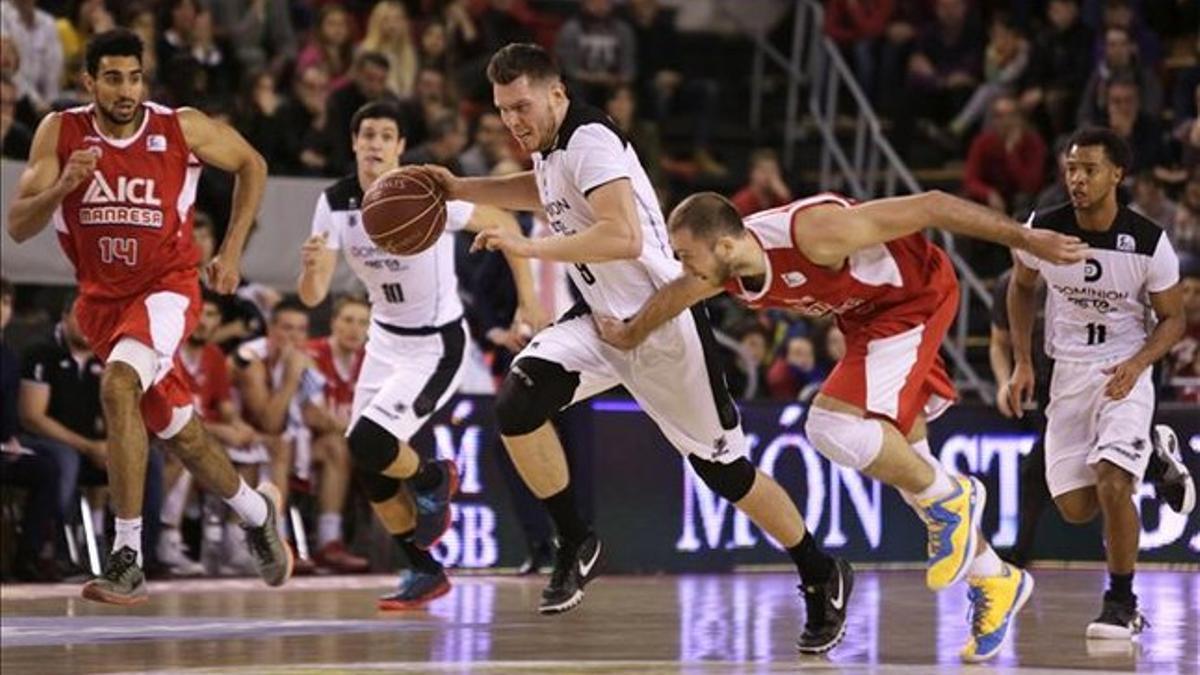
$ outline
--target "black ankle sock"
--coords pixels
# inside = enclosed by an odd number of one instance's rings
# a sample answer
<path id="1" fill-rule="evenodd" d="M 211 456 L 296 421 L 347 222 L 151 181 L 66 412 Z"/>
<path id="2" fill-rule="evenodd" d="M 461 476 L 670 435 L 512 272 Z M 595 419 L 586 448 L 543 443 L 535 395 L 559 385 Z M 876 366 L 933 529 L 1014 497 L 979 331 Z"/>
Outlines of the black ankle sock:
<path id="1" fill-rule="evenodd" d="M 399 547 L 405 554 L 409 560 L 411 568 L 420 572 L 435 574 L 442 570 L 441 564 L 427 551 L 416 546 L 412 540 L 414 531 L 410 531 L 392 536 Z"/>
<path id="2" fill-rule="evenodd" d="M 568 484 L 563 490 L 543 500 L 563 545 L 568 547 L 577 545 L 583 541 L 591 531 L 591 527 L 580 518 L 573 494 L 572 486 Z"/>
<path id="3" fill-rule="evenodd" d="M 426 492 L 435 488 L 439 485 L 443 478 L 443 472 L 438 462 L 424 462 L 414 475 L 409 480 L 412 487 L 419 492 Z"/>
<path id="4" fill-rule="evenodd" d="M 1110 572 L 1109 579 L 1109 589 L 1112 595 L 1117 598 L 1123 600 L 1127 600 L 1133 597 L 1132 587 L 1133 573 L 1125 574 L 1116 574 Z"/>
<path id="5" fill-rule="evenodd" d="M 801 541 L 786 550 L 796 565 L 804 585 L 809 586 L 823 583 L 829 579 L 833 571 L 834 560 L 819 548 L 810 533 L 806 533 Z"/>

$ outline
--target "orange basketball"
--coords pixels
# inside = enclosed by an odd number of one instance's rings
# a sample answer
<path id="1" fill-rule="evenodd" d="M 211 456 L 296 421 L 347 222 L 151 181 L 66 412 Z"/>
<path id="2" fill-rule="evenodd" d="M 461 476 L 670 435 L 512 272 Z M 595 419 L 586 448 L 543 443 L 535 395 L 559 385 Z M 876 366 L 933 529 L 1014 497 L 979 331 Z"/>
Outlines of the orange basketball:
<path id="1" fill-rule="evenodd" d="M 440 186 L 428 173 L 414 167 L 405 167 L 390 171 L 377 179 L 364 196 L 361 209 L 364 228 L 374 244 L 390 254 L 406 256 L 416 254 L 431 247 L 443 232 L 447 218 L 444 195 Z"/>

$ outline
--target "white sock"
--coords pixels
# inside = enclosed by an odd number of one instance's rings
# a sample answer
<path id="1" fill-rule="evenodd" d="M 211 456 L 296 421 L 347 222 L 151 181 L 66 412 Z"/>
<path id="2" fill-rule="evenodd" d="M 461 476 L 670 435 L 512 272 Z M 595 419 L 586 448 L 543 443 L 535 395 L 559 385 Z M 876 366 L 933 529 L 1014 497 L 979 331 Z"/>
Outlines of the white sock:
<path id="1" fill-rule="evenodd" d="M 126 546 L 136 551 L 137 561 L 138 566 L 143 566 L 142 543 L 141 537 L 143 522 L 141 517 L 130 519 L 115 518 L 115 536 L 112 548 L 112 553 Z"/>
<path id="2" fill-rule="evenodd" d="M 181 523 L 192 481 L 192 475 L 184 469 L 174 484 L 166 494 L 160 514 L 160 521 L 168 527 L 177 528 Z"/>
<path id="3" fill-rule="evenodd" d="M 913 495 L 919 502 L 926 502 L 930 500 L 943 498 L 954 492 L 955 483 L 941 464 L 934 460 L 927 440 L 922 440 L 913 444 L 914 450 L 930 465 L 934 472 L 934 481 L 923 490 Z"/>
<path id="4" fill-rule="evenodd" d="M 253 527 L 260 527 L 267 521 L 268 509 L 264 496 L 250 488 L 243 479 L 239 479 L 239 486 L 237 492 L 232 496 L 224 500 L 241 519 L 246 524 Z"/>
<path id="5" fill-rule="evenodd" d="M 990 545 L 986 545 L 985 551 L 975 557 L 970 566 L 968 574 L 974 577 L 992 577 L 1004 575 L 1004 563 L 998 556 Z"/>
<path id="6" fill-rule="evenodd" d="M 323 547 L 327 544 L 341 539 L 342 527 L 342 517 L 340 513 L 320 513 L 318 520 L 318 543 L 319 547 Z"/>

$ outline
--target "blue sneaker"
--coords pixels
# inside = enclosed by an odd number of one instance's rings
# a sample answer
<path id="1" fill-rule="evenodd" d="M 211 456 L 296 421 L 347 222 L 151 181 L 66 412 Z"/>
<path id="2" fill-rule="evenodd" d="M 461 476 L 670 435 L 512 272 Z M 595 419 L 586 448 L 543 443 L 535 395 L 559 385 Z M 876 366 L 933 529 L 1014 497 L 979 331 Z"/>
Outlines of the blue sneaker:
<path id="1" fill-rule="evenodd" d="M 422 608 L 434 600 L 447 594 L 452 588 L 444 569 L 434 573 L 424 572 L 406 568 L 400 574 L 397 590 L 378 599 L 378 609 L 385 611 L 405 610 Z"/>
<path id="2" fill-rule="evenodd" d="M 1028 600 L 1034 588 L 1033 578 L 1028 572 L 1006 563 L 1003 575 L 992 577 L 972 577 L 968 579 L 969 588 L 971 636 L 961 653 L 963 660 L 969 662 L 980 662 L 990 659 L 998 653 L 1007 637 L 1012 619 Z"/>
<path id="3" fill-rule="evenodd" d="M 457 465 L 451 460 L 443 459 L 436 462 L 441 470 L 443 478 L 437 487 L 425 492 L 413 491 L 417 510 L 417 522 L 412 542 L 419 548 L 428 550 L 435 546 L 451 525 L 452 513 L 450 506 L 452 500 L 459 490 L 460 480 Z"/>

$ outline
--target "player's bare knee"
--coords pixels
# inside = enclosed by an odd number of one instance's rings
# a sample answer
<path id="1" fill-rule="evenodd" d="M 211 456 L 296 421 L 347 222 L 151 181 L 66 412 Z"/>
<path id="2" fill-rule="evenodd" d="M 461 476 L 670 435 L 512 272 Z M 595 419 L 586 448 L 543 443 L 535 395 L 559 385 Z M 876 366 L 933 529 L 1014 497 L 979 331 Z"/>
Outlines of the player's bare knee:
<path id="1" fill-rule="evenodd" d="M 1094 492 L 1087 492 L 1075 491 L 1055 498 L 1055 504 L 1060 514 L 1065 521 L 1071 524 L 1085 524 L 1092 521 L 1099 514 L 1099 506 Z"/>
<path id="2" fill-rule="evenodd" d="M 1134 477 L 1125 470 L 1107 461 L 1101 461 L 1095 467 L 1097 478 L 1096 491 L 1099 501 L 1106 504 L 1117 504 L 1131 501 L 1134 491 Z"/>
<path id="3" fill-rule="evenodd" d="M 838 465 L 861 470 L 870 465 L 881 452 L 883 445 L 883 429 L 878 421 L 824 408 L 811 407 L 805 426 L 805 433 L 810 443 L 823 455 Z"/>
<path id="4" fill-rule="evenodd" d="M 194 415 L 175 435 L 166 440 L 166 445 L 170 452 L 186 465 L 202 456 L 208 449 L 208 437 L 202 425 Z M 220 450 L 215 445 L 213 450 Z"/>
<path id="5" fill-rule="evenodd" d="M 497 395 L 495 409 L 499 430 L 503 436 L 522 436 L 536 431 L 561 409 L 569 404 L 579 383 L 579 374 L 566 371 L 560 364 L 537 358 L 525 357 L 513 364 Z"/>
<path id="6" fill-rule="evenodd" d="M 735 503 L 743 499 L 751 491 L 757 476 L 757 472 L 753 464 L 743 457 L 725 464 L 705 460 L 690 454 L 688 460 L 695 472 L 710 489 L 730 502 Z"/>
<path id="7" fill-rule="evenodd" d="M 105 367 L 101 377 L 100 388 L 101 402 L 106 410 L 119 410 L 138 405 L 142 391 L 139 375 L 133 367 L 123 362 L 117 361 L 110 361 Z"/>
<path id="8" fill-rule="evenodd" d="M 348 453 L 357 469 L 377 474 L 381 473 L 393 463 L 398 455 L 400 445 L 398 439 L 383 427 L 367 417 L 360 417 L 352 429 L 348 438 Z"/>

